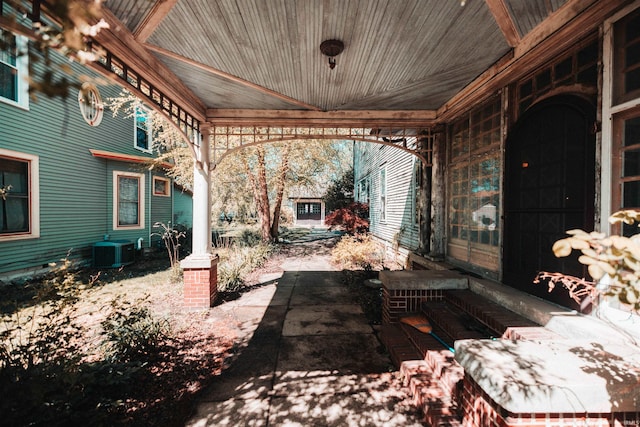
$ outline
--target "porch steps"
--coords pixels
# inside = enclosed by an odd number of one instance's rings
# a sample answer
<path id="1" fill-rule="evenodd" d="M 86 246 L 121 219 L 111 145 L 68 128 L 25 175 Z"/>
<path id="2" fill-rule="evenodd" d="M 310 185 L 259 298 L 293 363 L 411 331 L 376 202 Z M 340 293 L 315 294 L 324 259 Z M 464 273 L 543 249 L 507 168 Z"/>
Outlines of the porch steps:
<path id="1" fill-rule="evenodd" d="M 519 315 L 480 295 L 468 290 L 448 290 L 443 292 L 443 300 L 422 302 L 421 313 L 425 315 L 433 327 L 433 332 L 440 340 L 430 334 L 423 333 L 408 325 L 401 323 L 392 323 L 383 325 L 380 337 L 390 354 L 393 362 L 399 369 L 405 386 L 409 389 L 415 405 L 423 410 L 425 423 L 432 426 L 461 426 L 461 416 L 457 411 L 464 372 L 462 368 L 456 361 L 453 353 L 446 348 L 439 340 L 443 341 L 452 348 L 455 341 L 463 339 L 553 339 L 556 335 L 539 325 Z"/>

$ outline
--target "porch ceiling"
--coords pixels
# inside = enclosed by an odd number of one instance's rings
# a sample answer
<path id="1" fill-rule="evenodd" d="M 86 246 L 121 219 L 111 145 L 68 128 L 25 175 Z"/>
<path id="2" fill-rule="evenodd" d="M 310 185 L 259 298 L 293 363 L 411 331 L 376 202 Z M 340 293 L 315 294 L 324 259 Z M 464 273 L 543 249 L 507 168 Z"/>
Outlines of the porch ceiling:
<path id="1" fill-rule="evenodd" d="M 213 122 L 232 122 L 234 117 L 254 118 L 268 122 L 275 117 L 287 117 L 287 111 L 303 120 L 309 117 L 323 117 L 324 112 L 344 113 L 344 117 L 372 116 L 433 121 L 437 112 L 501 59 L 509 61 L 520 51 L 528 50 L 577 14 L 595 4 L 598 0 L 467 0 L 463 6 L 460 0 L 162 0 L 154 1 L 106 0 L 105 5 L 144 49 L 182 81 L 200 103 L 199 112 Z M 321 42 L 328 39 L 338 39 L 344 42 L 344 51 L 337 56 L 335 69 L 329 69 L 328 60 L 319 50 Z"/>

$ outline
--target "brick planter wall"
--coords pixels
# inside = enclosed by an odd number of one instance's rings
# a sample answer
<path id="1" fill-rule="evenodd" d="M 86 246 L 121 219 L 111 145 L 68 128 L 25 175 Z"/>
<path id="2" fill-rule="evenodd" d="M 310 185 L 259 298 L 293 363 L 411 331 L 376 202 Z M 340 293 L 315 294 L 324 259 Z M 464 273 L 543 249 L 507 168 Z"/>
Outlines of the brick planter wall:
<path id="1" fill-rule="evenodd" d="M 443 299 L 443 291 L 449 289 L 466 289 L 468 285 L 467 278 L 462 276 L 458 273 L 445 270 L 423 270 L 419 271 L 410 270 L 402 271 L 382 271 L 379 275 L 382 285 L 383 308 L 382 317 L 383 324 L 388 324 L 398 322 L 400 316 L 407 313 L 420 311 L 422 301 L 437 301 Z"/>
<path id="2" fill-rule="evenodd" d="M 459 403 L 461 411 L 464 415 L 462 423 L 463 427 L 565 427 L 569 426 L 592 427 L 611 427 L 640 426 L 640 412 L 610 413 L 541 413 L 513 414 L 499 407 L 474 381 L 469 375 L 465 375 L 463 383 L 462 399 Z"/>
<path id="3" fill-rule="evenodd" d="M 383 323 L 386 324 L 398 322 L 400 316 L 409 312 L 415 312 L 420 310 L 421 303 L 425 301 L 443 300 L 443 291 L 439 289 L 423 289 L 401 290 L 390 290 L 383 286 Z"/>
<path id="4" fill-rule="evenodd" d="M 218 257 L 211 257 L 209 258 L 192 260 L 186 259 L 182 262 L 184 287 L 183 305 L 185 309 L 208 309 L 214 304 L 217 294 L 217 271 Z"/>

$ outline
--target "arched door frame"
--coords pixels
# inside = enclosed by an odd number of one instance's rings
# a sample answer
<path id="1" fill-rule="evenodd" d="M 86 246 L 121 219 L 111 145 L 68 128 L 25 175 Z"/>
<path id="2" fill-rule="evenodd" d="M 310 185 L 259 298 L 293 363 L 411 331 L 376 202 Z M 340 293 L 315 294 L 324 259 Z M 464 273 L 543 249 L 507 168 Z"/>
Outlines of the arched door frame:
<path id="1" fill-rule="evenodd" d="M 503 201 L 504 223 L 503 248 L 501 275 L 503 282 L 508 282 L 507 271 L 508 254 L 513 254 L 513 249 L 509 247 L 511 235 L 509 231 L 514 225 L 513 214 L 514 210 L 513 197 L 513 182 L 511 178 L 515 172 L 517 159 L 513 158 L 515 140 L 531 122 L 539 114 L 550 108 L 562 106 L 575 110 L 584 118 L 585 126 L 584 167 L 583 171 L 590 180 L 583 188 L 583 215 L 581 228 L 589 228 L 595 225 L 597 210 L 595 204 L 598 185 L 595 171 L 597 158 L 596 135 L 597 128 L 596 116 L 597 110 L 592 93 L 574 92 L 561 92 L 545 97 L 534 104 L 520 116 L 506 138 L 505 146 L 504 197 Z M 564 163 L 565 167 L 571 160 L 567 158 Z M 537 257 L 537 252 L 529 255 Z M 536 204 L 540 208 L 540 201 Z M 551 256 L 551 246 L 549 252 Z"/>

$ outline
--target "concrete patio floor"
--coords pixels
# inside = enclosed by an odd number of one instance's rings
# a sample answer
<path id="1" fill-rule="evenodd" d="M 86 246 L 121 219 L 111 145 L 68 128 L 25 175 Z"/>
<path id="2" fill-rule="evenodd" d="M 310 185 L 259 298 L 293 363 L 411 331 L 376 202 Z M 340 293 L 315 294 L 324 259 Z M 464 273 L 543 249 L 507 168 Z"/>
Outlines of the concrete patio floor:
<path id="1" fill-rule="evenodd" d="M 331 270 L 328 254 L 284 259 L 282 275 L 247 293 L 237 300 L 212 308 L 210 315 L 214 318 L 232 320 L 245 338 L 230 365 L 201 396 L 193 415 L 185 424 L 190 427 L 223 426 L 423 426 L 420 415 L 412 405 L 389 358 L 358 304 L 352 300 L 339 272 Z"/>

